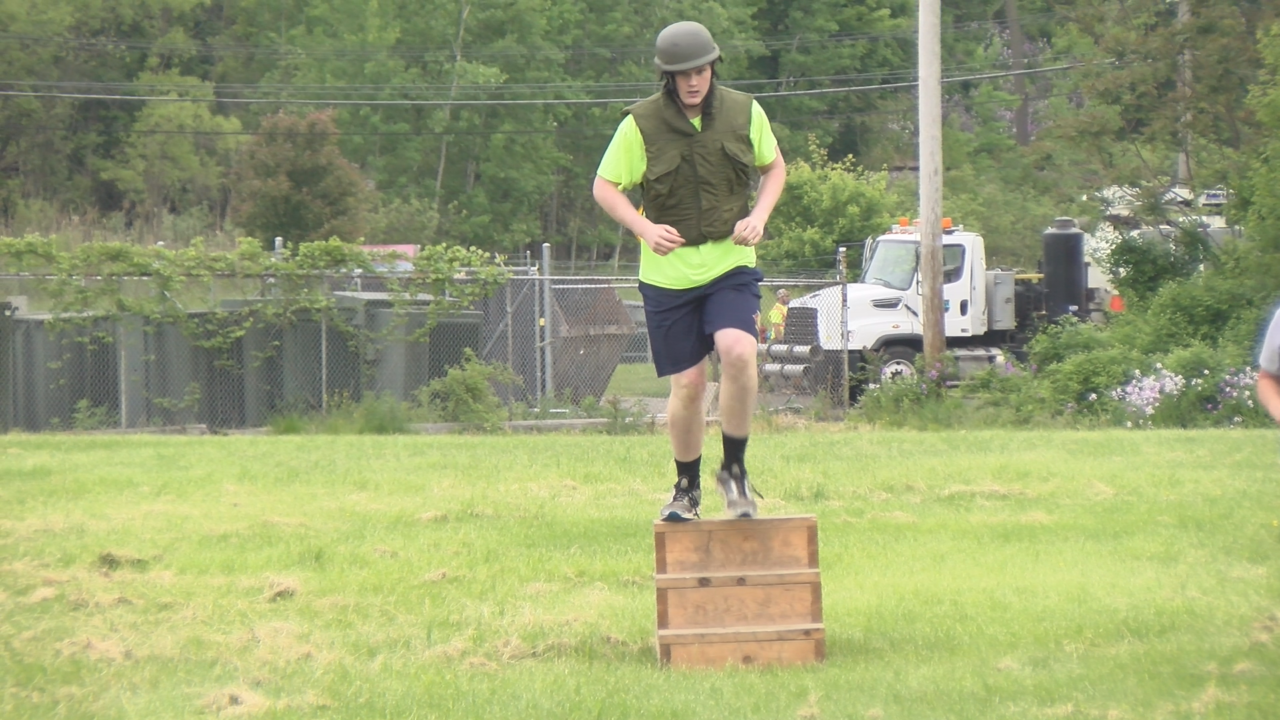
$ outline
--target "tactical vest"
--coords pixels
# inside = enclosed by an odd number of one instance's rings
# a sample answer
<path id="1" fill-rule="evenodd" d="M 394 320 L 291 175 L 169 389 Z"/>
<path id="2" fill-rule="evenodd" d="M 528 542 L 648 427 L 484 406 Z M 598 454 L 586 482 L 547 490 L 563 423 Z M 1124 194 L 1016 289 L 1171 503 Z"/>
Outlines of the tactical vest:
<path id="1" fill-rule="evenodd" d="M 661 92 L 627 108 L 623 113 L 632 115 L 644 140 L 647 167 L 641 184 L 644 213 L 650 221 L 675 227 L 688 246 L 730 238 L 737 222 L 748 215 L 750 190 L 755 176 L 754 151 L 750 136 L 752 96 L 716 85 L 712 111 L 703 114 L 701 133 L 690 121 L 676 102 Z"/>

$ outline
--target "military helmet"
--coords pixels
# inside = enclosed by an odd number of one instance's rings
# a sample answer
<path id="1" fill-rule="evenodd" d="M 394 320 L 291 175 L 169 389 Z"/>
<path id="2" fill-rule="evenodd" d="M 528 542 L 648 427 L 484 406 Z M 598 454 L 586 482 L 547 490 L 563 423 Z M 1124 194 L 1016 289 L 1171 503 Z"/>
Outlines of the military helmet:
<path id="1" fill-rule="evenodd" d="M 720 51 L 707 28 L 699 23 L 691 21 L 683 21 L 669 25 L 660 32 L 656 41 L 656 55 L 654 59 L 656 65 L 662 72 L 679 72 L 702 66 L 719 58 Z"/>

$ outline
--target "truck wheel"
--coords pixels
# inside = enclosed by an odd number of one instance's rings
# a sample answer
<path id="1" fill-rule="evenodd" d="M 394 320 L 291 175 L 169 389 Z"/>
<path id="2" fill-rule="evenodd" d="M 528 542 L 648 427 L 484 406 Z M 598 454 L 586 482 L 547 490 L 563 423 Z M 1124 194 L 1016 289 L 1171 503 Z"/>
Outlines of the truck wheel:
<path id="1" fill-rule="evenodd" d="M 880 352 L 881 368 L 881 376 L 887 378 L 910 377 L 915 376 L 915 361 L 918 355 L 917 351 L 911 347 L 900 345 L 885 346 Z"/>

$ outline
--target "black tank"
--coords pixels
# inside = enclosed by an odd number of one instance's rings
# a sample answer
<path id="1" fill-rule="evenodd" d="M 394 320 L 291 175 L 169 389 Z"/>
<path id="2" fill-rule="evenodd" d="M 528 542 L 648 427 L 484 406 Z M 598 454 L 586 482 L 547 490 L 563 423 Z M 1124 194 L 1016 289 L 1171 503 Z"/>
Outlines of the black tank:
<path id="1" fill-rule="evenodd" d="M 1085 233 L 1077 227 L 1075 220 L 1071 218 L 1058 218 L 1043 234 L 1043 278 L 1047 319 L 1052 322 L 1066 314 L 1082 318 L 1086 316 L 1087 273 L 1084 248 Z"/>

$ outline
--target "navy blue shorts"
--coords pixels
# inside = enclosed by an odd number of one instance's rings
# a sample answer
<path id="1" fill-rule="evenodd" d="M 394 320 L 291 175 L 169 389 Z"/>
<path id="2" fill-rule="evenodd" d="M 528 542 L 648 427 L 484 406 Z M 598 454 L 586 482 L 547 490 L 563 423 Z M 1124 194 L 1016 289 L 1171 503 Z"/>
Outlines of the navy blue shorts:
<path id="1" fill-rule="evenodd" d="M 714 332 L 735 327 L 756 337 L 761 294 L 758 286 L 764 275 L 755 268 L 737 267 L 700 287 L 678 290 L 663 288 L 641 282 L 638 287 L 644 302 L 645 317 L 653 359 L 659 378 L 689 370 L 705 359 L 714 348 Z"/>

